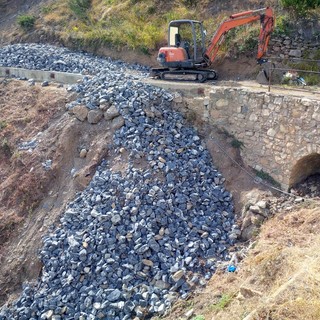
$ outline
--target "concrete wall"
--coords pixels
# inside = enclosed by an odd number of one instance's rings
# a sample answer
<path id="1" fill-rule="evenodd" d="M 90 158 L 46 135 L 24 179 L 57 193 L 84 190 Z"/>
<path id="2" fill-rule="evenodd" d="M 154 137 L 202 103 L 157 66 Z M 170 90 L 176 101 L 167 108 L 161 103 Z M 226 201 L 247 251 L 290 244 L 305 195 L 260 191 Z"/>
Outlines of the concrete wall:
<path id="1" fill-rule="evenodd" d="M 0 67 L 0 77 L 11 77 L 22 78 L 33 79 L 36 81 L 50 81 L 67 84 L 73 84 L 82 79 L 83 75 L 79 74 L 65 73 L 64 72 L 50 71 L 30 70 L 21 68 L 5 67 Z"/>
<path id="2" fill-rule="evenodd" d="M 245 145 L 242 154 L 245 163 L 258 170 L 262 170 L 270 175 L 282 185 L 283 189 L 287 189 L 312 174 L 320 172 L 320 100 L 262 92 L 256 92 L 247 89 L 220 87 L 213 86 L 207 94 L 203 92 L 193 99 L 189 94 L 190 90 L 180 90 L 175 94 L 177 107 L 184 104 L 187 109 L 193 111 L 202 120 L 226 130 Z"/>

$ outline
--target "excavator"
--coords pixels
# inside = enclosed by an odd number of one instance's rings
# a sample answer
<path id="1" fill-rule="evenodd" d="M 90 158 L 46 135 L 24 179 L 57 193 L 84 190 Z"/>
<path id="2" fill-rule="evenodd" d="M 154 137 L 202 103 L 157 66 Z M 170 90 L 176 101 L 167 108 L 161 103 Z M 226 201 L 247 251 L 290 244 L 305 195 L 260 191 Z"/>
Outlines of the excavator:
<path id="1" fill-rule="evenodd" d="M 268 61 L 264 57 L 266 52 L 270 36 L 274 28 L 274 17 L 272 8 L 268 7 L 260 9 L 242 12 L 234 14 L 220 24 L 213 36 L 207 49 L 205 43 L 206 32 L 204 29 L 202 22 L 194 20 L 174 20 L 169 23 L 168 42 L 168 46 L 160 48 L 157 59 L 159 63 L 163 68 L 154 68 L 151 72 L 151 77 L 166 80 L 181 80 L 203 82 L 217 79 L 217 72 L 209 68 L 214 61 L 228 31 L 239 26 L 259 21 L 261 25 L 258 46 L 257 63 L 261 64 Z"/>

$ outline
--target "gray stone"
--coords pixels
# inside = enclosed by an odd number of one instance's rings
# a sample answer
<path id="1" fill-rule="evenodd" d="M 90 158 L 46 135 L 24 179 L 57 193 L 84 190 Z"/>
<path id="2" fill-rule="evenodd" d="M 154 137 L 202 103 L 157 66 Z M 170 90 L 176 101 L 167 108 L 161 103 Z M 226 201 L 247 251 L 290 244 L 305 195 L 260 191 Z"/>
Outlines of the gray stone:
<path id="1" fill-rule="evenodd" d="M 111 127 L 116 130 L 121 128 L 121 127 L 125 125 L 125 121 L 123 117 L 122 116 L 118 116 L 118 117 L 113 118 L 111 123 Z"/>
<path id="2" fill-rule="evenodd" d="M 121 295 L 121 291 L 118 289 L 113 290 L 107 297 L 106 297 L 108 301 L 113 302 L 114 302 L 120 299 Z"/>
<path id="3" fill-rule="evenodd" d="M 46 87 L 49 86 L 49 82 L 47 81 L 43 81 L 41 85 L 42 87 Z"/>
<path id="4" fill-rule="evenodd" d="M 82 105 L 78 105 L 74 107 L 73 106 L 72 112 L 78 120 L 83 121 L 87 118 L 88 113 L 88 109 L 84 106 Z"/>
<path id="5" fill-rule="evenodd" d="M 80 154 L 79 153 L 80 158 L 85 158 L 87 154 L 87 150 L 85 149 L 81 149 Z"/>
<path id="6" fill-rule="evenodd" d="M 289 52 L 289 56 L 299 58 L 303 57 L 302 56 L 302 51 L 299 49 L 291 49 Z"/>
<path id="7" fill-rule="evenodd" d="M 91 110 L 88 112 L 87 119 L 88 117 L 88 122 L 91 124 L 96 124 L 102 119 L 103 115 L 102 111 L 100 110 Z"/>
<path id="8" fill-rule="evenodd" d="M 119 116 L 119 112 L 115 106 L 113 104 L 104 114 L 105 121 L 106 120 L 111 120 Z"/>
<path id="9" fill-rule="evenodd" d="M 177 282 L 184 276 L 185 272 L 184 270 L 180 270 L 178 271 L 172 275 L 172 279 L 176 282 Z"/>

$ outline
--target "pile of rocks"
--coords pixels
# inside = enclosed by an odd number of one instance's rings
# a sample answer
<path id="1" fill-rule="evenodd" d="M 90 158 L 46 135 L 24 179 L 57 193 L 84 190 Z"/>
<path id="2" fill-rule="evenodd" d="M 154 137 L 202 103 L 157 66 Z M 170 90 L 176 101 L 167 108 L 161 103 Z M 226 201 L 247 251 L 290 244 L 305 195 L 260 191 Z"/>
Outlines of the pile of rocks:
<path id="1" fill-rule="evenodd" d="M 271 217 L 273 212 L 271 206 L 276 198 L 274 198 L 270 192 L 260 192 L 257 190 L 253 190 L 246 195 L 246 199 L 241 214 L 241 240 L 247 241 L 253 238 L 258 235 L 260 228 L 264 221 Z"/>
<path id="2" fill-rule="evenodd" d="M 34 70 L 54 71 L 85 74 L 95 74 L 105 69 L 121 72 L 130 69 L 144 72 L 148 72 L 150 68 L 137 64 L 130 64 L 120 61 L 114 61 L 110 58 L 100 58 L 84 52 L 73 52 L 66 48 L 57 47 L 48 45 L 38 44 L 14 44 L 0 48 L 0 66 L 22 68 Z"/>
<path id="3" fill-rule="evenodd" d="M 234 223 L 232 196 L 223 186 L 223 178 L 213 165 L 209 153 L 204 147 L 194 129 L 187 126 L 181 115 L 171 109 L 172 95 L 163 90 L 136 81 L 113 65 L 110 69 L 105 68 L 94 77 L 86 77 L 83 82 L 68 89 L 78 93 L 78 99 L 66 107 L 70 111 L 83 105 L 89 111 L 104 112 L 104 117 L 121 117 L 123 123 L 115 133 L 113 149 L 116 155 L 128 154 L 128 168 L 117 173 L 106 160 L 101 163 L 88 187 L 69 204 L 61 219 L 61 225 L 45 237 L 40 256 L 44 266 L 41 278 L 35 287 L 27 285 L 18 301 L 0 311 L 0 319 L 134 319 L 143 319 L 155 313 L 164 314 L 178 297 L 186 298 L 195 285 L 204 285 L 215 271 L 217 262 L 230 259 L 227 249 L 233 244 L 239 233 Z M 70 60 L 78 59 L 76 54 Z"/>

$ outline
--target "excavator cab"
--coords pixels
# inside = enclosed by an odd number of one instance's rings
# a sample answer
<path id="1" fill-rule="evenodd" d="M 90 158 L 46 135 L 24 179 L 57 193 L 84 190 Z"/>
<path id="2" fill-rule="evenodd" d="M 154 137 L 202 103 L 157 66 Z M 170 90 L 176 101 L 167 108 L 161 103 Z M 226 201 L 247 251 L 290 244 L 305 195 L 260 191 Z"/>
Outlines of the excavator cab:
<path id="1" fill-rule="evenodd" d="M 174 20 L 169 23 L 168 42 L 168 46 L 160 49 L 158 56 L 158 61 L 163 67 L 172 68 L 193 68 L 203 62 L 203 55 L 206 49 L 205 46 L 205 33 L 201 22 L 193 20 Z"/>

